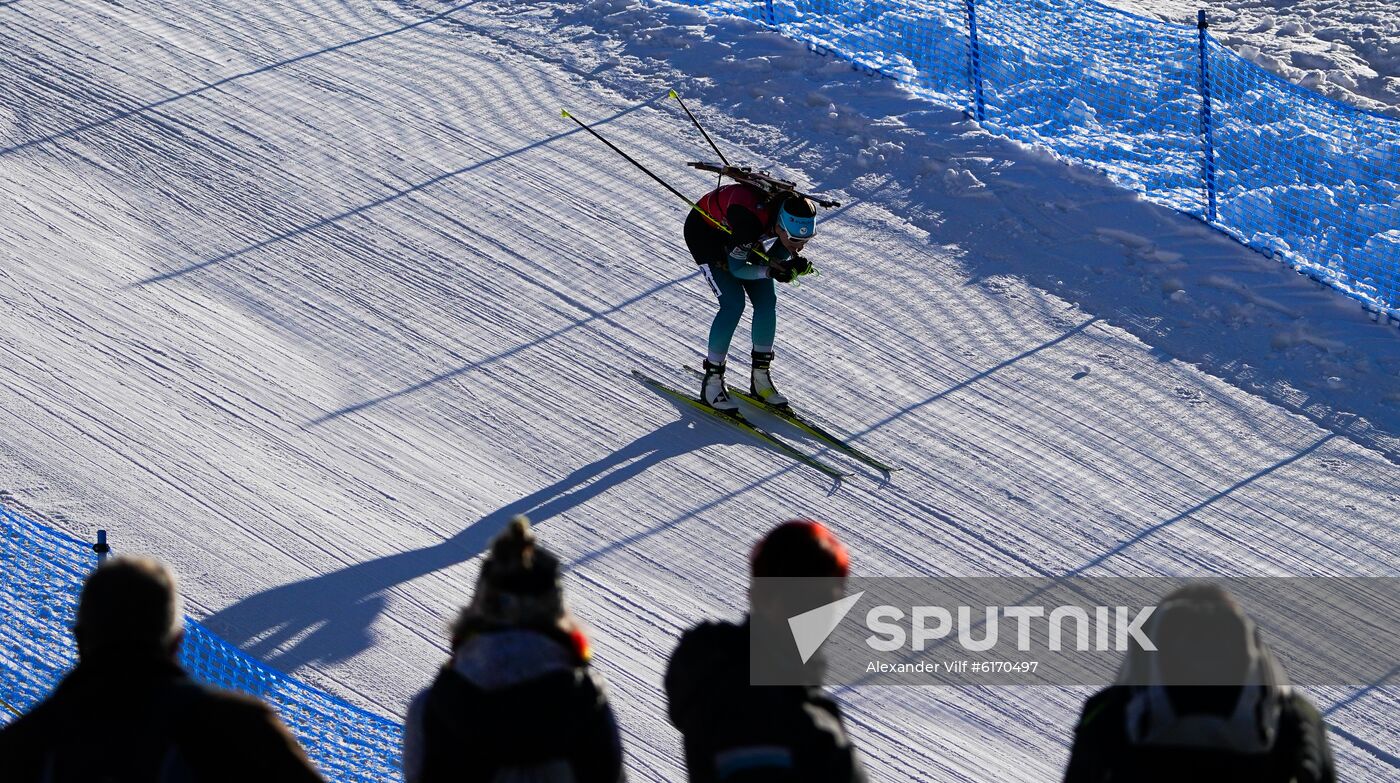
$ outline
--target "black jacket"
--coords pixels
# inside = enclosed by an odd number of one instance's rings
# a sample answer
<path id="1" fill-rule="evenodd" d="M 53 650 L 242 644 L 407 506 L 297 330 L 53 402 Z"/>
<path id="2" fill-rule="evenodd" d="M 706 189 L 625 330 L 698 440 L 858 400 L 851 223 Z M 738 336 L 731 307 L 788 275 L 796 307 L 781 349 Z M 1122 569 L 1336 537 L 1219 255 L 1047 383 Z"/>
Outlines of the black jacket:
<path id="1" fill-rule="evenodd" d="M 1135 783 L 1240 783 L 1335 783 L 1336 775 L 1323 721 L 1315 707 L 1296 691 L 1286 690 L 1281 697 L 1276 739 L 1269 753 L 1242 753 L 1216 748 L 1134 745 L 1128 735 L 1128 707 L 1134 688 L 1114 685 L 1088 698 L 1076 731 L 1070 760 L 1065 775 L 1065 783 L 1102 783 L 1128 781 Z M 1204 687 L 1187 690 L 1202 691 Z"/>
<path id="2" fill-rule="evenodd" d="M 317 783 L 321 780 L 295 741 L 265 704 L 247 696 L 219 691 L 194 683 L 175 663 L 157 658 L 81 663 L 59 683 L 50 697 L 0 732 L 0 778 L 9 783 L 93 783 L 204 783 L 210 781 L 273 783 Z"/>
<path id="3" fill-rule="evenodd" d="M 530 780 L 566 783 L 616 783 L 624 779 L 619 731 L 599 678 L 585 662 L 585 654 L 564 634 L 515 628 L 476 633 L 464 640 L 430 687 L 419 695 L 410 707 L 405 736 L 405 779 L 410 783 L 485 783 L 496 780 L 498 773 L 519 772 Z"/>
<path id="4" fill-rule="evenodd" d="M 846 736 L 837 704 L 815 687 L 749 685 L 749 624 L 704 623 L 685 633 L 671 658 L 665 680 L 670 718 L 683 735 L 686 763 L 692 783 L 863 783 L 865 776 L 855 751 Z"/>

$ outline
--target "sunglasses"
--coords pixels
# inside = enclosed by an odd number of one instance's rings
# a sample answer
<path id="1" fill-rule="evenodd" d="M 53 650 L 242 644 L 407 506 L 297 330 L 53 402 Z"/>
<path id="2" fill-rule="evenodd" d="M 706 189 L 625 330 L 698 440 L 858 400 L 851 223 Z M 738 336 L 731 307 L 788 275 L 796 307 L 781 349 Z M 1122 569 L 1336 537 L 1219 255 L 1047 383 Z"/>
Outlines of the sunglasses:
<path id="1" fill-rule="evenodd" d="M 808 238 L 792 236 L 781 223 L 777 227 L 777 234 L 780 238 L 785 239 L 787 243 L 799 249 L 803 247 L 808 240 Z"/>

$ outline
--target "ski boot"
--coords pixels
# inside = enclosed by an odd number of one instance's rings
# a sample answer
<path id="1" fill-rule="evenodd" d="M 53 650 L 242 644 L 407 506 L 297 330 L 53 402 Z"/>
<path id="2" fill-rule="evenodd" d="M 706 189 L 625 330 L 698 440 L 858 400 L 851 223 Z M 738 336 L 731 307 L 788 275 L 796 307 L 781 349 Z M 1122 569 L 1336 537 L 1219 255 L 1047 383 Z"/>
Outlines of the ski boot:
<path id="1" fill-rule="evenodd" d="M 773 351 L 753 351 L 752 355 L 750 392 L 755 397 L 774 407 L 790 410 L 788 399 L 773 386 L 769 368 L 774 357 Z"/>
<path id="2" fill-rule="evenodd" d="M 703 364 L 705 372 L 700 397 L 705 404 L 723 413 L 734 413 L 738 408 L 738 404 L 730 398 L 725 387 L 724 376 L 725 364 L 715 364 L 706 359 Z"/>

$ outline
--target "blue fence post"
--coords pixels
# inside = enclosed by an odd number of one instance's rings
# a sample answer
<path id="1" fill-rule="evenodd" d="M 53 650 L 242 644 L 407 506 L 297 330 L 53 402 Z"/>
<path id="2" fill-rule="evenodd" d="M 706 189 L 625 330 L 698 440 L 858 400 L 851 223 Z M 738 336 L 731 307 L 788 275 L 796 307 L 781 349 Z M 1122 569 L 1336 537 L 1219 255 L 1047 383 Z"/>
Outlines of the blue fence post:
<path id="1" fill-rule="evenodd" d="M 1203 177 L 1207 200 L 1206 207 L 1206 220 L 1213 225 L 1217 220 L 1217 202 L 1215 176 L 1216 170 L 1213 140 L 1211 85 L 1208 64 L 1208 23 L 1206 10 L 1199 10 L 1198 16 L 1199 62 L 1199 82 L 1202 99 L 1202 106 L 1200 116 L 1200 131 L 1203 143 L 1204 153 Z"/>
<path id="2" fill-rule="evenodd" d="M 969 60 L 968 65 L 969 77 L 974 103 L 974 118 L 981 123 L 985 118 L 985 110 L 980 55 L 980 51 L 976 15 L 975 0 L 966 0 L 966 8 L 969 33 Z"/>
<path id="3" fill-rule="evenodd" d="M 99 564 L 103 562 L 110 552 L 110 548 L 107 542 L 107 531 L 103 530 L 97 530 L 97 542 L 92 547 L 98 558 Z"/>

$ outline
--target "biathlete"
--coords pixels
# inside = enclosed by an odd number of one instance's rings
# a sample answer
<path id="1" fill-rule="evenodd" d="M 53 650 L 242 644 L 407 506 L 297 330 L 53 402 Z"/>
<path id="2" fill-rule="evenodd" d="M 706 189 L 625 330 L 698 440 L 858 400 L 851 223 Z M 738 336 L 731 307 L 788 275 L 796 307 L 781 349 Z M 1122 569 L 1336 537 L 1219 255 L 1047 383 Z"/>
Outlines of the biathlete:
<path id="1" fill-rule="evenodd" d="M 689 213 L 684 226 L 684 238 L 695 261 L 710 280 L 719 297 L 719 308 L 710 327 L 700 398 L 719 411 L 733 411 L 738 407 L 725 390 L 724 374 L 731 340 L 745 309 L 745 296 L 753 303 L 750 393 L 772 405 L 786 408 L 789 400 L 774 387 L 770 371 L 776 327 L 776 294 L 774 281 L 789 282 L 813 268 L 800 252 L 815 233 L 816 204 L 809 198 L 789 191 L 769 195 L 755 186 L 739 183 L 721 186 L 703 196 Z M 723 224 L 728 231 L 715 226 L 711 219 Z"/>

